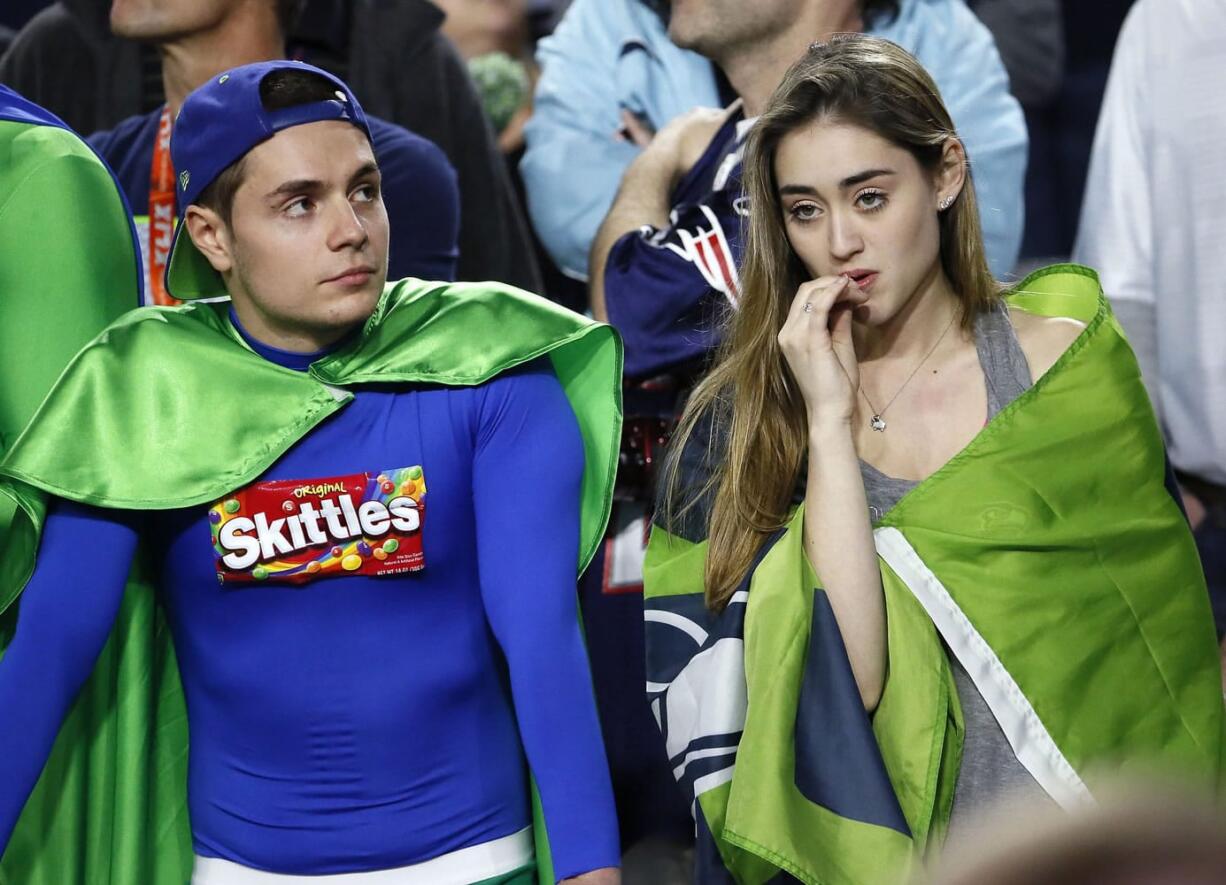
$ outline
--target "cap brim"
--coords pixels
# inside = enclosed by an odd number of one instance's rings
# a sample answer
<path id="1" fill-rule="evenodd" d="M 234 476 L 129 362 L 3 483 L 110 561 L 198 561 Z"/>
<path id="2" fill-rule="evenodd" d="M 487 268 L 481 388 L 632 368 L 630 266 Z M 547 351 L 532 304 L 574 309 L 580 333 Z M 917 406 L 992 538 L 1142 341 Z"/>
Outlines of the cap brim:
<path id="1" fill-rule="evenodd" d="M 180 300 L 190 300 L 226 296 L 227 291 L 220 275 L 195 246 L 184 224 L 180 223 L 176 229 L 165 277 L 165 286 L 170 295 Z"/>

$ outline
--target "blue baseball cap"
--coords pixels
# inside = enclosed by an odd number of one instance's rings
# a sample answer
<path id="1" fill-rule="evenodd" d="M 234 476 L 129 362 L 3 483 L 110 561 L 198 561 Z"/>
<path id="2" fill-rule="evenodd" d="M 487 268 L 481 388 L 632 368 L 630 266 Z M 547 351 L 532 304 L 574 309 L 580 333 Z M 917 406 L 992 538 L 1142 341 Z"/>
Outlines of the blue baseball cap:
<path id="1" fill-rule="evenodd" d="M 327 72 L 303 62 L 278 60 L 245 65 L 215 76 L 188 95 L 177 116 L 172 130 L 170 153 L 176 176 L 176 200 L 178 223 L 165 276 L 166 290 L 177 299 L 186 300 L 224 294 L 222 279 L 194 245 L 183 222 L 186 209 L 225 170 L 251 150 L 280 131 L 300 124 L 341 119 L 358 127 L 370 138 L 369 124 L 356 98 L 343 82 Z M 260 85 L 271 73 L 284 70 L 306 71 L 319 75 L 335 85 L 335 98 L 273 110 L 265 108 L 260 95 Z"/>

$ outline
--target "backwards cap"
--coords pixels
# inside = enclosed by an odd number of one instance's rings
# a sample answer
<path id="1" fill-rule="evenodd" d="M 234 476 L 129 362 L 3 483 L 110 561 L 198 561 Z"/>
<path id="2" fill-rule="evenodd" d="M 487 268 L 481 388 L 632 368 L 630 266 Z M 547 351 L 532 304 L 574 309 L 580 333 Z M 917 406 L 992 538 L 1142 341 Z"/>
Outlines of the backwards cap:
<path id="1" fill-rule="evenodd" d="M 176 199 L 178 222 L 165 279 L 167 291 L 178 299 L 187 300 L 225 293 L 220 276 L 197 249 L 185 229 L 184 212 L 221 173 L 255 147 L 282 130 L 301 124 L 332 120 L 347 120 L 371 137 L 367 120 L 356 98 L 341 80 L 314 66 L 295 61 L 278 60 L 245 65 L 215 76 L 188 95 L 175 121 L 170 144 L 171 159 L 176 175 Z M 335 84 L 335 98 L 273 110 L 265 109 L 259 89 L 266 76 L 281 70 L 311 72 Z"/>

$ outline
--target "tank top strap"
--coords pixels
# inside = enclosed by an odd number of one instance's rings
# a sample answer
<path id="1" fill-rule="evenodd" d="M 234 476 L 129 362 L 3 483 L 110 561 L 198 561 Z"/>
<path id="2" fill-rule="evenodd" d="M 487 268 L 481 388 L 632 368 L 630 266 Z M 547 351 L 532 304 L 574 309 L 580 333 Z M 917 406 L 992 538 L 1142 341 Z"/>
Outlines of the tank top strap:
<path id="1" fill-rule="evenodd" d="M 977 316 L 974 327 L 976 349 L 985 378 L 987 393 L 987 420 L 989 421 L 1005 407 L 1033 385 L 1033 381 L 1028 363 L 1019 343 L 1005 304 L 999 301 Z"/>

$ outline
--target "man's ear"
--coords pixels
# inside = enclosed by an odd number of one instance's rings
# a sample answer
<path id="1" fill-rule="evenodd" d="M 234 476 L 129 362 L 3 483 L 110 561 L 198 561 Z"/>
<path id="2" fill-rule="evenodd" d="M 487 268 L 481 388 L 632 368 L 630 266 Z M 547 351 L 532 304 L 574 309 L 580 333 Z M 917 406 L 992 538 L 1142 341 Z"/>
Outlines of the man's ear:
<path id="1" fill-rule="evenodd" d="M 187 232 L 196 247 L 205 257 L 213 268 L 220 273 L 225 274 L 233 268 L 232 242 L 229 229 L 217 212 L 210 208 L 196 204 L 190 204 L 186 210 L 183 223 L 187 226 Z"/>
<path id="2" fill-rule="evenodd" d="M 944 209 L 955 201 L 965 185 L 967 173 L 967 162 L 965 149 L 961 141 L 956 137 L 952 136 L 945 140 L 936 176 L 936 194 L 939 208 Z"/>

